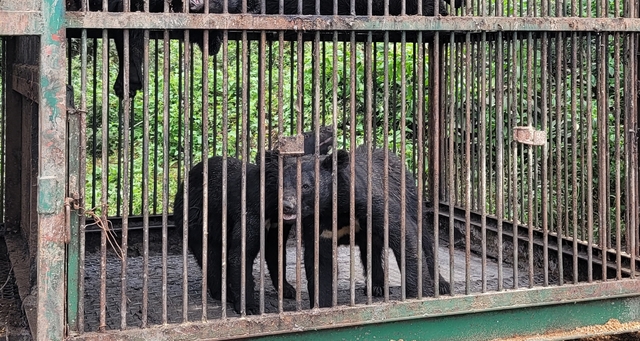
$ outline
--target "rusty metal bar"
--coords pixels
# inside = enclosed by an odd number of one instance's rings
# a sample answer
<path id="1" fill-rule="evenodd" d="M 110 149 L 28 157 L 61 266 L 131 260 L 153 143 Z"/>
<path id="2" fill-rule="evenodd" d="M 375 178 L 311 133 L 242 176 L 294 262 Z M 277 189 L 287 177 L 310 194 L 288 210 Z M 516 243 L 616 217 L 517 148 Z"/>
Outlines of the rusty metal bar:
<path id="1" fill-rule="evenodd" d="M 204 30 L 203 33 L 202 58 L 202 163 L 203 167 L 202 174 L 202 252 L 202 311 L 202 321 L 206 323 L 208 316 L 207 308 L 208 276 L 209 270 L 208 257 L 204 255 L 209 255 L 208 249 L 209 223 L 209 161 L 209 67 L 209 31 Z M 208 12 L 208 5 L 205 3 L 205 12 Z"/>
<path id="2" fill-rule="evenodd" d="M 621 155 L 620 144 L 621 146 L 620 126 L 621 112 L 620 83 L 621 63 L 620 58 L 621 50 L 620 33 L 614 33 L 614 70 L 615 126 L 615 170 L 616 174 L 615 179 L 615 215 L 616 263 L 616 279 L 620 280 L 622 278 L 621 269 L 622 236 L 621 229 L 621 199 L 622 195 L 621 190 L 621 165 L 620 161 Z M 619 1 L 616 0 L 616 16 L 619 12 Z"/>
<path id="3" fill-rule="evenodd" d="M 248 95 L 247 88 L 249 84 L 249 64 L 248 53 L 249 45 L 246 31 L 242 31 L 241 45 L 242 43 L 241 66 L 242 70 L 241 74 L 242 80 L 241 100 L 242 104 L 241 109 L 241 120 L 242 124 L 241 133 L 241 148 L 242 164 L 241 175 L 242 177 L 241 184 L 241 263 L 240 300 L 240 314 L 242 318 L 247 315 L 247 299 L 246 295 L 247 291 L 247 277 L 253 278 L 252 271 L 252 267 L 247 267 L 247 230 L 246 218 L 247 208 L 247 181 L 246 181 L 248 157 L 248 147 L 247 143 L 249 114 Z M 246 0 L 243 0 L 243 11 L 246 11 Z M 248 281 L 251 285 L 251 294 L 254 290 L 253 285 L 253 281 Z M 235 125 L 240 125 L 237 121 Z"/>
<path id="4" fill-rule="evenodd" d="M 573 282 L 578 284 L 578 223 L 578 186 L 577 182 L 578 178 L 577 171 L 578 155 L 578 144 L 577 137 L 578 133 L 577 128 L 577 120 L 578 116 L 577 111 L 577 100 L 576 96 L 577 92 L 577 62 L 578 58 L 577 53 L 577 49 L 578 41 L 576 32 L 572 32 L 572 47 L 571 76 L 571 83 L 572 87 L 571 92 L 571 134 L 572 138 L 571 142 L 572 154 L 572 190 L 571 194 L 572 200 L 572 211 L 573 243 L 573 260 L 572 264 L 573 268 Z"/>
<path id="5" fill-rule="evenodd" d="M 350 127 L 351 131 L 349 132 L 350 138 L 350 160 L 349 165 L 350 177 L 349 175 L 350 183 L 350 235 L 350 286 L 350 305 L 355 306 L 355 284 L 356 280 L 355 269 L 355 225 L 356 221 L 355 210 L 356 172 L 356 159 L 355 155 L 356 139 L 356 133 L 354 127 L 356 127 L 356 76 L 357 54 L 355 38 L 355 32 L 350 32 L 350 56 L 349 60 L 350 66 L 350 98 L 349 102 L 350 106 Z M 404 271 L 401 271 L 404 277 Z"/>
<path id="6" fill-rule="evenodd" d="M 640 23 L 630 18 L 611 18 L 547 17 L 543 18 L 529 17 L 470 17 L 444 16 L 440 17 L 420 16 L 336 16 L 290 15 L 281 16 L 253 14 L 212 14 L 208 15 L 196 14 L 172 13 L 169 21 L 164 14 L 135 12 L 131 13 L 67 12 L 65 19 L 68 28 L 148 29 L 200 29 L 205 26 L 210 29 L 259 30 L 292 30 L 311 31 L 315 30 L 328 31 L 340 30 L 353 31 L 409 31 L 419 29 L 426 31 L 469 31 L 473 32 L 530 31 L 567 31 L 632 32 L 640 30 Z"/>
<path id="7" fill-rule="evenodd" d="M 486 108 L 487 80 L 487 51 L 487 46 L 486 33 L 483 33 L 481 39 L 480 54 L 480 98 L 479 135 L 478 141 L 480 152 L 479 151 L 480 167 L 479 209 L 481 216 L 481 249 L 482 294 L 487 292 L 487 236 L 486 232 L 487 204 L 487 137 L 487 112 Z"/>
<path id="8" fill-rule="evenodd" d="M 146 65 L 143 69 L 143 128 L 142 173 L 142 202 L 143 224 L 143 280 L 142 317 L 142 328 L 146 328 L 148 320 L 148 296 L 149 290 L 148 286 L 149 268 L 149 179 L 149 66 L 149 31 L 145 30 L 143 34 L 143 65 Z M 145 5 L 148 11 L 148 2 L 145 1 Z"/>
<path id="9" fill-rule="evenodd" d="M 338 33 L 334 31 L 333 40 L 333 49 L 332 54 L 333 60 L 332 83 L 332 108 L 333 112 L 332 119 L 333 132 L 337 132 L 338 126 L 337 120 L 338 116 L 338 96 L 337 92 L 338 86 L 338 78 L 337 74 L 338 66 Z M 338 258 L 337 248 L 338 222 L 338 195 L 337 197 L 338 187 L 337 172 L 333 172 L 332 175 L 332 259 L 337 260 Z M 336 261 L 332 263 L 332 288 L 334 288 L 332 298 L 332 306 L 337 306 L 338 282 L 338 262 Z M 332 165 L 333 169 L 337 169 L 337 139 L 334 137 L 332 148 Z M 334 6 L 337 6 L 337 2 L 334 1 Z M 385 279 L 385 285 L 389 284 Z"/>
<path id="10" fill-rule="evenodd" d="M 548 285 L 549 277 L 548 264 L 549 266 L 548 243 L 548 235 L 549 231 L 548 226 L 548 205 L 550 201 L 548 186 L 548 162 L 549 147 L 545 146 L 542 151 L 541 192 L 541 199 L 542 205 L 541 209 L 543 238 L 543 256 L 544 286 Z M 541 127 L 546 131 L 550 131 L 548 124 L 548 105 L 549 107 L 548 88 L 549 84 L 548 77 L 548 34 L 545 32 L 542 37 L 541 44 L 541 99 L 542 105 L 541 109 L 542 113 Z"/>
<path id="11" fill-rule="evenodd" d="M 182 58 L 182 67 L 184 71 L 183 75 L 184 79 L 183 96 L 181 103 L 183 104 L 182 110 L 183 134 L 182 139 L 184 151 L 184 156 L 183 169 L 184 173 L 183 180 L 184 185 L 183 192 L 183 212 L 182 265 L 182 322 L 188 322 L 188 238 L 189 216 L 189 202 L 190 178 L 189 171 L 191 167 L 191 151 L 190 147 L 191 143 L 190 116 L 190 104 L 188 99 L 191 99 L 190 90 L 190 75 L 189 71 L 191 63 L 190 56 L 189 31 L 185 31 L 184 34 L 185 43 Z"/>
<path id="12" fill-rule="evenodd" d="M 563 34 L 559 31 L 556 35 L 555 45 L 556 49 L 555 62 L 556 79 L 555 90 L 555 115 L 555 126 L 556 132 L 555 136 L 556 150 L 555 164 L 556 198 L 556 204 L 554 209 L 557 222 L 555 228 L 556 235 L 560 243 L 563 233 L 563 222 L 562 218 L 564 207 L 562 199 L 562 191 L 563 193 L 562 182 L 563 179 L 561 171 L 563 167 L 561 167 L 563 158 L 562 153 L 562 145 L 561 140 L 562 136 L 560 123 L 564 121 L 564 116 L 562 110 L 562 104 L 564 101 L 563 83 L 562 78 L 564 44 L 563 43 Z M 562 253 L 558 251 L 558 261 L 559 275 L 558 277 L 559 285 L 563 285 L 563 274 Z"/>
<path id="13" fill-rule="evenodd" d="M 126 180 L 129 179 L 129 163 L 126 157 L 130 152 L 130 140 L 131 98 L 129 98 L 130 82 L 129 84 L 130 76 L 130 30 L 122 30 L 123 37 L 124 67 L 123 91 L 124 97 L 119 105 L 122 112 L 123 125 L 122 136 L 123 141 L 122 150 L 122 165 L 122 201 L 121 205 L 122 209 L 122 224 L 121 247 L 122 251 L 120 283 L 121 284 L 120 299 L 121 299 L 120 306 L 120 327 L 123 331 L 127 326 L 127 302 L 128 304 L 127 293 L 128 282 L 127 271 L 128 231 L 129 201 L 129 182 Z"/>
<path id="14" fill-rule="evenodd" d="M 455 278 L 455 252 L 454 247 L 455 243 L 454 236 L 454 230 L 453 209 L 456 203 L 455 199 L 454 149 L 456 117 L 455 112 L 455 93 L 456 89 L 455 82 L 455 61 L 454 57 L 457 50 L 454 41 L 454 36 L 452 32 L 449 36 L 448 53 L 448 83 L 449 87 L 447 95 L 448 105 L 448 112 L 445 119 L 448 124 L 447 169 L 446 173 L 448 181 L 446 191 L 448 195 L 449 213 L 449 243 L 448 247 L 449 255 L 449 282 L 454 284 Z M 454 295 L 453 289 L 450 295 Z"/>
<path id="15" fill-rule="evenodd" d="M 471 123 L 471 86 L 466 86 L 464 100 L 466 109 L 465 118 L 465 149 L 464 153 L 465 157 L 465 165 L 464 169 L 465 181 L 464 185 L 465 191 L 465 215 L 466 219 L 465 226 L 465 294 L 471 294 L 471 237 L 470 222 L 471 200 L 471 132 L 472 128 Z M 465 84 L 469 85 L 472 84 L 471 75 L 469 68 L 472 63 L 471 56 L 471 48 L 470 33 L 467 32 L 465 42 L 465 58 L 466 62 L 465 73 Z"/>
<path id="16" fill-rule="evenodd" d="M 99 331 L 104 331 L 106 327 L 106 260 L 107 235 L 108 229 L 102 228 L 101 231 L 100 283 L 100 316 Z M 108 45 L 108 31 L 103 29 L 102 50 L 102 84 L 108 84 L 109 66 L 108 58 L 109 54 Z M 109 106 L 104 104 L 108 103 L 108 91 L 102 91 L 102 127 L 107 127 L 109 118 Z M 108 199 L 106 195 L 101 195 L 101 215 L 100 220 L 103 227 L 109 227 L 107 219 L 108 213 Z M 108 193 L 108 172 L 102 172 L 101 185 L 101 189 L 102 193 Z M 102 151 L 103 155 L 108 155 L 108 130 L 102 134 Z M 108 169 L 109 163 L 107 158 L 102 158 L 102 169 Z"/>
<path id="17" fill-rule="evenodd" d="M 593 195 L 587 195 L 587 209 L 588 259 L 588 281 L 593 282 L 593 269 L 592 265 L 593 261 Z M 587 119 L 587 193 L 593 193 L 593 128 L 593 119 Z M 587 98 L 592 99 L 592 88 L 593 86 L 591 81 L 592 75 L 592 67 L 591 48 L 587 48 L 587 75 L 586 79 L 587 87 Z M 592 113 L 592 102 L 590 99 L 587 103 L 587 108 L 586 113 Z M 591 41 L 591 33 L 587 33 L 587 41 Z"/>
<path id="18" fill-rule="evenodd" d="M 372 119 L 373 87 L 372 70 L 374 66 L 372 64 L 372 33 L 368 31 L 367 40 L 364 47 L 365 64 L 365 142 L 367 149 L 367 177 L 367 220 L 366 224 L 367 228 L 367 247 L 366 254 L 367 260 L 366 264 L 361 264 L 365 268 L 367 273 L 366 278 L 366 285 L 367 303 L 372 305 L 372 214 L 372 190 L 373 192 L 372 176 L 373 172 L 372 167 L 373 141 L 372 136 Z M 371 13 L 371 2 L 369 2 L 369 13 Z M 320 38 L 318 32 L 316 37 Z M 422 271 L 419 266 L 418 271 Z M 419 274 L 417 278 L 422 278 Z"/>
<path id="19" fill-rule="evenodd" d="M 228 207 L 228 119 L 228 113 L 229 105 L 228 101 L 229 77 L 228 48 L 222 49 L 222 81 L 222 153 L 222 187 L 221 201 L 222 205 L 221 226 L 226 227 L 228 224 L 228 217 L 227 213 Z M 227 283 L 228 279 L 227 268 L 227 262 L 223 261 L 221 272 L 221 320 L 227 319 Z M 221 245 L 228 245 L 228 228 L 221 228 Z M 222 38 L 222 46 L 228 46 L 228 31 L 224 30 Z M 227 260 L 227 247 L 221 247 L 221 260 Z M 226 4 L 222 7 L 226 9 Z M 228 1 L 224 0 L 225 4 Z"/>
<path id="20" fill-rule="evenodd" d="M 503 88 L 503 68 L 498 66 L 496 76 L 496 165 L 496 214 L 498 221 L 498 291 L 503 290 L 503 253 L 502 228 L 504 216 L 504 211 L 503 207 L 504 203 L 503 196 L 504 191 L 503 187 L 504 183 L 503 141 L 504 141 L 503 132 L 504 113 L 503 110 L 503 91 L 499 90 Z M 503 65 L 504 61 L 503 56 L 502 32 L 499 32 L 496 50 L 497 54 L 496 61 L 496 65 Z"/>
<path id="21" fill-rule="evenodd" d="M 513 288 L 516 289 L 519 287 L 519 271 L 518 266 L 519 262 L 518 251 L 519 250 L 516 225 L 519 223 L 519 207 L 518 203 L 519 199 L 518 186 L 518 144 L 512 141 L 508 146 L 511 150 L 510 171 L 512 177 L 509 191 L 511 199 L 511 219 L 514 223 L 512 224 L 513 228 L 513 237 L 512 242 L 514 251 L 512 255 L 513 273 Z M 522 74 L 520 70 L 521 63 L 521 59 L 517 52 L 520 42 L 517 37 L 518 33 L 513 31 L 513 38 L 509 43 L 511 54 L 512 67 L 510 68 L 511 72 L 509 73 L 508 108 L 509 113 L 508 124 L 508 130 L 512 130 L 517 124 L 517 91 L 516 87 L 517 83 L 517 73 Z"/>
<path id="22" fill-rule="evenodd" d="M 436 32 L 434 38 L 429 60 L 432 61 L 431 84 L 431 109 L 430 130 L 433 136 L 430 142 L 431 156 L 430 179 L 432 200 L 433 204 L 434 248 L 434 264 L 438 264 L 439 230 L 439 219 L 440 191 L 439 187 L 440 175 L 440 114 L 440 107 L 438 99 L 441 91 L 440 87 L 442 82 L 440 69 L 441 65 L 440 55 L 441 53 L 440 33 Z M 440 297 L 439 288 L 439 267 L 434 265 L 434 298 Z M 451 292 L 453 292 L 455 282 L 451 283 L 452 288 Z"/>
<path id="23" fill-rule="evenodd" d="M 295 128 L 296 134 L 302 134 L 302 121 L 303 115 L 302 111 L 303 99 L 304 64 L 300 61 L 304 60 L 303 47 L 302 32 L 298 32 L 296 39 L 296 51 L 298 61 L 296 71 L 297 80 L 294 82 L 294 64 L 293 60 L 294 54 L 294 50 L 291 46 L 291 88 L 292 92 L 295 83 L 297 93 L 296 96 L 291 96 L 292 103 L 295 99 L 295 108 L 292 104 L 291 112 L 291 124 L 293 125 L 295 119 Z M 301 158 L 296 157 L 296 194 L 297 200 L 296 204 L 297 208 L 296 213 L 296 273 L 297 283 L 301 283 L 301 261 L 303 257 L 302 250 L 302 232 L 301 209 Z M 309 297 L 313 302 L 310 307 L 319 307 L 319 290 L 315 290 L 314 297 Z M 297 291 L 297 311 L 301 310 L 300 288 Z M 318 241 L 319 235 L 314 235 L 314 247 Z M 314 270 L 314 282 L 317 273 Z"/>
<path id="24" fill-rule="evenodd" d="M 401 299 L 406 300 L 407 284 L 407 268 L 406 264 L 407 256 L 406 243 L 407 239 L 406 230 L 406 182 L 406 153 L 406 110 L 406 62 L 406 33 L 404 30 L 401 34 L 401 94 L 401 100 L 400 136 L 401 148 L 400 155 L 401 163 L 403 166 L 400 171 L 400 206 L 401 214 L 400 218 L 401 254 L 401 284 L 402 290 Z"/>
<path id="25" fill-rule="evenodd" d="M 265 205 L 266 177 L 264 152 L 265 148 L 264 143 L 265 134 L 264 125 L 266 121 L 265 114 L 265 89 L 266 39 L 266 32 L 262 31 L 260 35 L 259 47 L 258 70 L 258 86 L 259 90 L 258 99 L 258 163 L 260 167 L 260 225 L 260 230 L 259 234 L 260 238 L 260 258 L 259 262 L 260 266 L 259 289 L 259 310 L 260 314 L 264 314 L 265 292 L 264 288 L 265 250 L 265 220 L 266 212 Z M 278 284 L 278 290 L 279 302 L 283 291 L 283 284 Z M 283 229 L 282 224 L 277 225 L 278 231 Z M 282 249 L 278 248 L 278 253 L 282 255 Z M 280 264 L 278 272 L 282 272 Z"/>
<path id="26" fill-rule="evenodd" d="M 286 262 L 286 258 L 283 258 L 282 250 L 286 248 L 284 241 L 282 216 L 283 212 L 281 203 L 283 202 L 283 186 L 278 186 L 278 254 L 278 284 L 279 288 L 278 297 L 278 312 L 283 313 L 283 293 L 281 288 L 283 287 L 283 278 L 285 274 L 283 271 L 283 262 Z M 283 104 L 284 76 L 283 67 L 278 67 L 278 105 L 277 110 L 278 128 L 278 132 L 284 132 L 283 117 Z M 278 34 L 279 38 L 278 45 L 278 65 L 284 65 L 284 34 L 281 30 Z M 278 158 L 278 179 L 283 179 L 283 162 L 282 158 Z M 301 289 L 300 278 L 296 278 L 296 298 L 297 302 L 300 302 L 300 293 Z"/>
<path id="27" fill-rule="evenodd" d="M 319 115 L 320 107 L 319 70 L 320 66 L 319 61 L 320 44 L 319 46 L 320 37 L 319 32 L 316 32 L 313 42 L 313 68 L 312 72 L 313 94 L 313 119 L 312 126 L 315 132 L 314 140 L 315 144 L 314 157 L 314 213 L 314 238 L 314 294 L 320 295 L 320 276 L 319 271 L 320 267 L 319 263 L 320 255 L 320 205 L 320 183 L 319 148 Z M 332 239 L 336 238 L 332 230 Z M 317 6 L 315 11 L 319 11 L 319 6 Z M 333 262 L 338 262 L 335 258 Z M 338 287 L 333 287 L 335 291 Z"/>
<path id="28" fill-rule="evenodd" d="M 535 214 L 534 207 L 535 190 L 534 189 L 534 164 L 533 160 L 534 156 L 533 146 L 527 146 L 528 168 L 528 216 L 528 266 L 529 288 L 534 287 L 534 267 L 533 240 L 534 218 Z M 534 87 L 533 82 L 533 69 L 535 64 L 533 54 L 536 47 L 532 38 L 532 34 L 530 31 L 527 36 L 527 96 L 526 94 L 527 109 L 526 107 L 528 125 L 534 127 L 533 116 L 533 101 L 534 103 L 533 90 Z"/>
<path id="29" fill-rule="evenodd" d="M 167 268 L 168 238 L 169 180 L 169 153 L 165 152 L 169 149 L 169 138 L 168 134 L 163 134 L 163 166 L 162 203 L 163 201 L 162 214 L 162 324 L 168 324 L 167 293 Z M 170 75 L 169 68 L 170 68 L 169 61 L 169 33 L 166 29 L 163 33 L 163 98 L 169 98 L 169 79 Z M 164 131 L 169 131 L 169 103 L 163 103 L 163 124 L 162 126 Z"/>
<path id="30" fill-rule="evenodd" d="M 427 264 L 423 264 L 423 248 L 427 247 L 431 249 L 432 245 L 423 245 L 424 219 L 423 219 L 425 212 L 423 212 L 424 202 L 424 148 L 425 144 L 424 137 L 425 128 L 424 123 L 424 117 L 425 101 L 424 94 L 425 72 L 425 58 L 424 47 L 422 32 L 418 32 L 418 50 L 417 57 L 418 61 L 417 70 L 418 75 L 417 80 L 417 106 L 416 110 L 417 120 L 417 124 L 415 129 L 417 129 L 417 151 L 418 155 L 417 160 L 417 191 L 418 201 L 417 216 L 419 217 L 417 223 L 418 232 L 417 237 L 418 242 L 417 247 L 418 251 L 417 255 L 418 259 L 418 287 L 418 298 L 422 298 L 424 287 L 423 289 L 422 280 L 423 276 L 430 276 L 429 273 L 423 273 L 423 266 L 430 266 Z"/>
<path id="31" fill-rule="evenodd" d="M 608 134 L 607 130 L 608 122 L 608 108 L 606 91 L 608 86 L 607 83 L 608 65 L 606 64 L 608 51 L 607 45 L 608 41 L 608 34 L 604 33 L 597 38 L 596 53 L 598 56 L 598 63 L 597 68 L 598 72 L 596 82 L 598 110 L 597 117 L 597 130 L 598 170 L 598 233 L 600 237 L 599 245 L 602 249 L 607 247 L 608 222 L 608 199 L 607 195 L 608 183 L 608 148 L 607 144 L 608 140 Z M 607 257 L 603 254 L 602 260 L 603 264 L 602 271 L 602 280 L 606 281 L 607 277 L 606 265 L 607 263 Z"/>
<path id="32" fill-rule="evenodd" d="M 384 278 L 384 302 L 389 302 L 389 214 L 388 210 L 389 206 L 389 123 L 389 100 L 383 102 L 384 119 L 383 126 L 383 138 L 384 160 L 383 180 L 384 206 L 384 212 L 383 216 L 384 226 L 383 248 Z M 383 95 L 385 99 L 389 99 L 389 33 L 385 32 L 384 36 L 383 67 L 384 76 Z M 384 8 L 388 11 L 388 5 Z M 385 0 L 386 4 L 390 0 Z"/>

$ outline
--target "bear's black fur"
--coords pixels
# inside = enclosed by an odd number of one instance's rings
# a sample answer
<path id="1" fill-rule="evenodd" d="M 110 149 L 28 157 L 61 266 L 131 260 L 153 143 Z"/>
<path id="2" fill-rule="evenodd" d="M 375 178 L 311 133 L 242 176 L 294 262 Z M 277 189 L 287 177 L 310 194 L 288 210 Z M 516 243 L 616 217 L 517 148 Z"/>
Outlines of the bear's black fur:
<path id="1" fill-rule="evenodd" d="M 332 258 L 330 233 L 332 224 L 332 189 L 333 155 L 320 156 L 319 187 L 320 211 L 316 213 L 314 209 L 315 185 L 314 156 L 302 156 L 302 197 L 300 197 L 303 238 L 305 245 L 305 268 L 307 275 L 311 307 L 314 300 L 314 257 L 313 253 L 314 233 L 314 215 L 319 214 L 320 225 L 319 248 L 319 307 L 331 306 L 332 301 Z M 384 234 L 384 194 L 382 181 L 384 172 L 384 150 L 375 148 L 372 152 L 372 174 L 367 174 L 367 147 L 361 146 L 355 150 L 355 217 L 357 221 L 355 240 L 360 249 L 361 260 L 366 266 L 367 256 L 367 229 L 372 228 L 372 293 L 377 296 L 384 295 L 384 271 L 382 261 Z M 422 280 L 423 295 L 428 296 L 433 295 L 434 256 L 432 233 L 429 222 L 417 215 L 418 198 L 415 180 L 407 169 L 405 179 L 405 225 L 406 237 L 404 241 L 406 253 L 406 296 L 417 297 L 418 280 Z M 389 244 L 401 269 L 401 197 L 401 167 L 405 167 L 396 155 L 389 151 L 388 196 Z M 341 149 L 337 155 L 337 179 L 338 183 L 337 204 L 338 211 L 337 221 L 339 227 L 350 226 L 350 155 Z M 293 163 L 285 167 L 283 183 L 284 188 L 283 211 L 289 222 L 295 221 L 297 213 L 296 168 Z M 417 279 L 417 235 L 418 219 L 423 219 L 423 279 Z M 372 226 L 367 226 L 367 176 L 372 176 Z M 444 295 L 450 291 L 449 283 L 441 275 L 439 292 Z M 338 243 L 349 243 L 349 235 L 339 237 Z"/>

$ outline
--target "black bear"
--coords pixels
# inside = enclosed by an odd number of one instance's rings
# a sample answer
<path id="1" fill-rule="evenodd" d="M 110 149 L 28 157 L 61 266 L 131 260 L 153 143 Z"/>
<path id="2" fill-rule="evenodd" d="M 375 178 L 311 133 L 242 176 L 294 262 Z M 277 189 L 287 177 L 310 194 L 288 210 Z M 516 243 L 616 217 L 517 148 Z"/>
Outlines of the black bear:
<path id="1" fill-rule="evenodd" d="M 227 212 L 228 298 L 234 305 L 234 310 L 240 314 L 241 248 L 241 199 L 242 161 L 232 157 L 227 157 Z M 208 262 L 207 280 L 210 293 L 216 299 L 221 299 L 222 239 L 222 157 L 215 156 L 208 159 L 208 252 L 207 256 Z M 257 164 L 247 163 L 246 170 L 246 313 L 254 314 L 259 311 L 254 298 L 254 281 L 251 269 L 260 248 L 260 168 Z M 278 164 L 265 163 L 265 218 L 266 236 L 265 259 L 274 287 L 278 290 L 278 248 L 277 211 L 277 199 L 278 183 Z M 203 163 L 199 162 L 189 172 L 188 204 L 189 208 L 188 244 L 199 265 L 202 266 L 202 255 L 203 235 L 202 231 Z M 174 221 L 176 228 L 183 229 L 184 185 L 180 183 L 174 202 Z M 333 127 L 321 127 L 319 150 L 326 154 L 333 143 Z M 305 133 L 304 153 L 315 153 L 315 136 L 313 132 Z M 287 298 L 295 298 L 295 289 L 287 282 L 285 277 L 283 283 L 283 295 Z M 284 225 L 283 230 L 285 241 L 291 229 L 291 225 Z"/>
<path id="2" fill-rule="evenodd" d="M 330 242 L 332 221 L 332 187 L 333 155 L 320 156 L 319 191 L 320 211 L 314 213 L 315 183 L 315 156 L 302 156 L 302 197 L 300 198 L 303 239 L 305 245 L 304 258 L 311 308 L 314 300 L 314 215 L 318 213 L 320 222 L 319 251 L 319 299 L 318 306 L 324 307 L 332 305 L 332 267 L 333 261 Z M 355 240 L 360 249 L 361 259 L 364 266 L 367 260 L 367 229 L 372 228 L 372 293 L 377 296 L 384 295 L 384 273 L 382 259 L 384 232 L 384 195 L 382 182 L 384 169 L 384 149 L 372 149 L 372 174 L 367 174 L 367 146 L 359 146 L 355 152 L 355 217 L 357 221 Z M 434 256 L 432 233 L 426 220 L 416 215 L 418 202 L 416 183 L 410 172 L 406 171 L 405 184 L 405 225 L 406 237 L 404 241 L 406 253 L 406 296 L 417 297 L 418 280 L 422 280 L 424 296 L 433 295 Z M 402 161 L 394 154 L 389 152 L 388 195 L 389 244 L 401 269 L 401 205 L 400 194 Z M 337 222 L 339 227 L 349 226 L 350 218 L 350 154 L 340 149 L 337 153 L 337 189 Z M 296 167 L 290 163 L 284 170 L 283 187 L 283 210 L 290 222 L 295 221 L 297 214 L 297 184 Z M 423 279 L 417 279 L 417 235 L 418 219 L 423 219 Z M 372 226 L 367 226 L 367 176 L 374 178 L 372 193 Z M 446 294 L 450 292 L 449 283 L 440 275 L 439 293 Z M 340 228 L 337 242 L 344 244 L 349 242 L 349 236 L 340 233 L 348 230 Z"/>

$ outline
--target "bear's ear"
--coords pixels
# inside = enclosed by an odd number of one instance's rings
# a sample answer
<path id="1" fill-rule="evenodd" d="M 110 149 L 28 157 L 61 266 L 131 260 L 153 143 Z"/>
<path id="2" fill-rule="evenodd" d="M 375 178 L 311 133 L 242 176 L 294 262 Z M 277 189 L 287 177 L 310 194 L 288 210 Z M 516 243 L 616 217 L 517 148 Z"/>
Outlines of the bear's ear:
<path id="1" fill-rule="evenodd" d="M 337 153 L 337 170 L 341 170 L 347 166 L 348 166 L 349 162 L 349 153 L 343 150 L 338 150 L 334 153 Z M 322 160 L 321 165 L 324 169 L 331 171 L 333 168 L 332 161 L 333 163 L 333 154 L 329 154 L 331 155 L 328 155 Z"/>

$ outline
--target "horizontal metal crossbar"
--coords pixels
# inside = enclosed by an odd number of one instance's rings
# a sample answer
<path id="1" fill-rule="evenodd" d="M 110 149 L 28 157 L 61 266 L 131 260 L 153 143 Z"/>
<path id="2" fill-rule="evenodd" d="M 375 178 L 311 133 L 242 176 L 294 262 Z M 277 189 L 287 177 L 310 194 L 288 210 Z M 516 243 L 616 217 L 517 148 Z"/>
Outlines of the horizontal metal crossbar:
<path id="1" fill-rule="evenodd" d="M 41 34 L 43 24 L 41 12 L 28 11 L 24 12 L 12 11 L 0 11 L 0 36 L 7 35 L 36 35 Z"/>
<path id="2" fill-rule="evenodd" d="M 226 14 L 143 13 L 139 12 L 123 13 L 79 12 L 66 12 L 67 28 L 81 28 L 92 29 L 96 28 L 119 29 L 200 29 L 204 28 L 238 30 L 340 30 L 373 31 L 413 31 L 417 30 L 428 31 L 484 31 L 488 32 L 501 31 L 584 31 L 607 32 L 631 32 L 640 30 L 640 20 L 628 18 L 590 18 L 568 17 L 558 18 L 544 17 L 475 17 L 441 16 L 436 17 L 420 16 L 394 16 L 390 17 L 290 15 Z"/>

